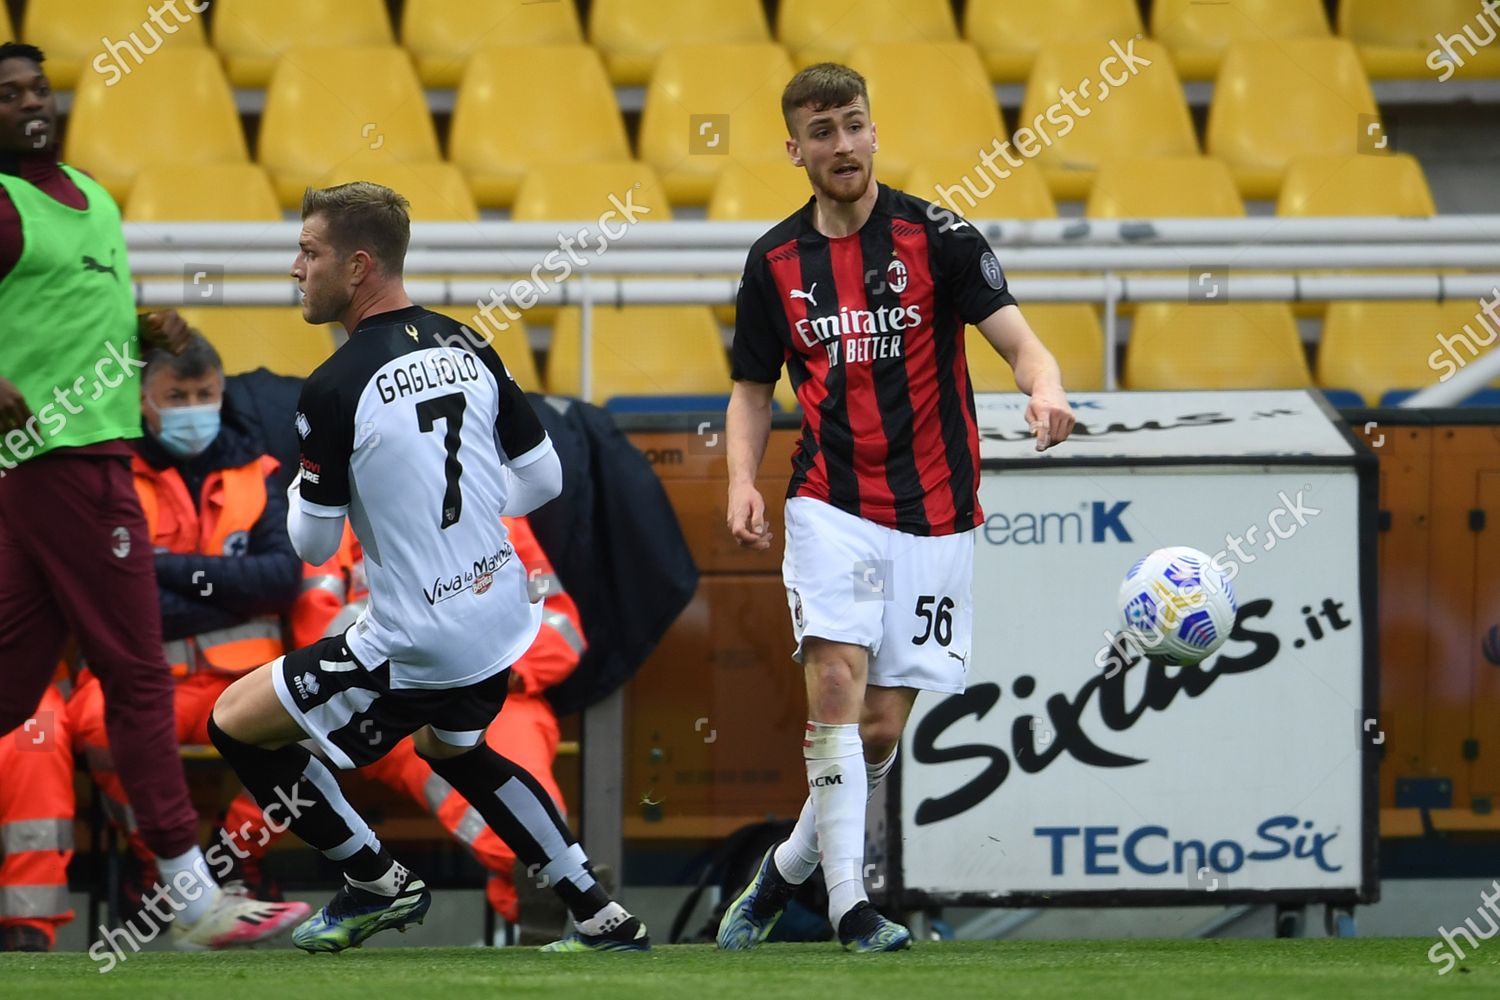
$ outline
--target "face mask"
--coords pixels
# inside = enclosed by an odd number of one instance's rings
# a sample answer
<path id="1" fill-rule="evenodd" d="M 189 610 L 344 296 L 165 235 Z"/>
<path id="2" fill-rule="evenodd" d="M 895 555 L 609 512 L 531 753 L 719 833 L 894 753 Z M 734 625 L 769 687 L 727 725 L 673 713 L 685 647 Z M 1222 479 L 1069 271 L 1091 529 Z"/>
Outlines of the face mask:
<path id="1" fill-rule="evenodd" d="M 160 431 L 156 436 L 160 444 L 170 453 L 181 458 L 190 458 L 199 455 L 214 441 L 220 430 L 220 407 L 217 403 L 192 406 L 157 409 L 161 425 Z"/>

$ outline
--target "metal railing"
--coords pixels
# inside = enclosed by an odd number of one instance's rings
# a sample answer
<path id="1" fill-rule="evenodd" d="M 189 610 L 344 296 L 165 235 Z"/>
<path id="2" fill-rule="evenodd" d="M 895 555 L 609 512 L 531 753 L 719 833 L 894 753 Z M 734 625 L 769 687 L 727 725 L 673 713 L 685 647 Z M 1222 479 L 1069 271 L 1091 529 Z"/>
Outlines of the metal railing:
<path id="1" fill-rule="evenodd" d="M 1231 272 L 1236 301 L 1327 301 L 1341 299 L 1477 300 L 1500 289 L 1500 214 L 1424 218 L 1252 218 L 1133 220 L 1001 220 L 973 222 L 995 248 L 1025 302 L 1091 302 L 1104 306 L 1104 384 L 1115 389 L 1119 306 L 1125 302 L 1202 300 L 1201 278 Z M 570 254 L 559 275 L 561 238 L 597 226 L 597 222 L 414 223 L 406 268 L 411 298 L 428 306 L 481 305 L 527 281 L 534 306 L 581 306 L 582 396 L 592 396 L 592 318 L 596 305 L 732 304 L 747 250 L 773 222 L 660 222 L 632 227 L 600 253 Z M 193 276 L 206 268 L 221 269 L 226 280 L 215 302 L 227 305 L 295 305 L 299 296 L 288 276 L 301 224 L 289 223 L 127 223 L 125 229 L 139 303 L 150 307 L 200 304 Z M 1455 386 L 1484 385 L 1500 363 L 1487 355 L 1426 399 L 1453 400 Z"/>

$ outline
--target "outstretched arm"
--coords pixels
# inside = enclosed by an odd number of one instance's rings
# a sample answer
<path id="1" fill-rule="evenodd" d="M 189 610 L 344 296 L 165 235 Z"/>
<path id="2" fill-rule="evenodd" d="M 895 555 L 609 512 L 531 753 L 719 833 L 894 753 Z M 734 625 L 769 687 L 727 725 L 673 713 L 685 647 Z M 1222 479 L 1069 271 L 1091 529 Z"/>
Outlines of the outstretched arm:
<path id="1" fill-rule="evenodd" d="M 979 331 L 1012 368 L 1017 386 L 1031 397 L 1025 415 L 1028 425 L 1037 438 L 1036 448 L 1040 452 L 1067 439 L 1076 422 L 1067 400 L 1057 362 L 1030 327 L 1018 306 L 1006 304 L 978 324 Z"/>
<path id="2" fill-rule="evenodd" d="M 770 431 L 774 385 L 743 380 L 734 382 L 726 416 L 726 450 L 729 476 L 727 522 L 732 535 L 741 546 L 762 550 L 769 548 L 772 534 L 765 515 L 765 502 L 755 485 L 755 479 L 767 445 Z"/>

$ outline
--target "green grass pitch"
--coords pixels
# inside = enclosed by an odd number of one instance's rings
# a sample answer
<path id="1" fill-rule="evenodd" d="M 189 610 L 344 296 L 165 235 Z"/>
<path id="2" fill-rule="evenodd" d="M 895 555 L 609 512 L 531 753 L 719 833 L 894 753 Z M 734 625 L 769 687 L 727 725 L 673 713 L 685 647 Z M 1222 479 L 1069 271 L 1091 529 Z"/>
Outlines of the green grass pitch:
<path id="1" fill-rule="evenodd" d="M 1032 941 L 924 943 L 905 953 L 871 956 L 846 955 L 834 945 L 770 945 L 750 953 L 718 953 L 710 946 L 659 947 L 649 955 L 545 955 L 529 949 L 362 949 L 335 956 L 308 956 L 289 948 L 210 954 L 146 953 L 131 957 L 106 975 L 83 953 L 0 954 L 0 995 L 19 998 L 112 997 L 271 1000 L 312 997 L 394 1000 L 408 997 L 483 998 L 582 997 L 592 1000 L 779 1000 L 790 996 L 816 1000 L 897 1000 L 1043 997 L 1120 1000 L 1180 997 L 1364 1000 L 1387 997 L 1500 996 L 1500 941 L 1485 945 L 1441 978 L 1426 957 L 1427 939 L 1323 939 L 1287 940 Z"/>

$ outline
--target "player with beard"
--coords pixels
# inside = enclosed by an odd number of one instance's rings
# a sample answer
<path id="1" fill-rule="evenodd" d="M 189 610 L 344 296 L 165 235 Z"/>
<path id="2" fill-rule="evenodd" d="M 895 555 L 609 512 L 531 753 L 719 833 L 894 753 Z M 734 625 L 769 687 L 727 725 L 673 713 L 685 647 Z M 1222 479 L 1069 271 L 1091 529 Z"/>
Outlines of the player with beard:
<path id="1" fill-rule="evenodd" d="M 878 144 L 865 79 L 848 67 L 825 63 L 806 68 L 790 81 L 781 97 L 791 163 L 806 170 L 814 196 L 751 248 L 738 296 L 727 426 L 728 528 L 741 546 L 765 550 L 772 537 L 755 479 L 769 438 L 773 387 L 785 367 L 804 414 L 785 506 L 786 537 L 783 575 L 797 644 L 794 657 L 804 668 L 809 712 L 803 749 L 810 793 L 790 838 L 768 851 L 754 879 L 723 915 L 717 939 L 721 949 L 748 949 L 765 940 L 790 897 L 821 863 L 829 893 L 829 918 L 845 948 L 866 953 L 907 948 L 911 933 L 873 909 L 862 885 L 866 799 L 895 763 L 899 740 L 919 690 L 962 692 L 971 651 L 973 530 L 983 520 L 978 502 L 979 452 L 973 395 L 965 358 L 964 324 L 973 324 L 1012 367 L 1018 387 L 1031 397 L 1024 414 L 1040 451 L 1066 440 L 1074 424 L 1056 361 L 1029 327 L 987 242 L 970 223 L 920 199 L 878 183 L 873 170 Z"/>

